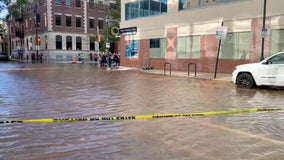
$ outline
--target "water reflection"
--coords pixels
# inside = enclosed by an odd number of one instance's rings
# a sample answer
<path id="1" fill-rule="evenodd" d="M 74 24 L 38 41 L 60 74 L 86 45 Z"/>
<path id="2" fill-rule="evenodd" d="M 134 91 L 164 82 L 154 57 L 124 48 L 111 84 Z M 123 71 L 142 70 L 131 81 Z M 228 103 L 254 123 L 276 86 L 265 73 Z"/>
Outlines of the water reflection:
<path id="1" fill-rule="evenodd" d="M 0 63 L 0 120 L 15 119 L 60 118 L 78 118 L 104 116 L 116 116 L 170 113 L 186 113 L 223 110 L 271 107 L 283 108 L 284 90 L 258 89 L 253 90 L 237 89 L 232 83 L 179 77 L 147 74 L 137 71 L 107 71 L 88 64 L 18 64 Z M 159 119 L 151 120 L 108 121 L 72 123 L 10 124 L 2 124 L 0 128 L 0 159 L 142 159 L 251 159 L 281 159 L 284 155 L 284 125 L 283 112 L 275 112 L 273 113 L 260 113 L 204 117 Z"/>

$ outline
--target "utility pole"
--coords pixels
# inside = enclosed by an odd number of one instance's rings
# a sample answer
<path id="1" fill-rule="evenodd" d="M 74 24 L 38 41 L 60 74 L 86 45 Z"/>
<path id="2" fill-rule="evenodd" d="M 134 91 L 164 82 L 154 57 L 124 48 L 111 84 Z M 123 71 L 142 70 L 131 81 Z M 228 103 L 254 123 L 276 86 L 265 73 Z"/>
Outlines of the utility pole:
<path id="1" fill-rule="evenodd" d="M 110 57 L 109 50 L 110 46 L 109 39 L 109 32 L 108 34 L 109 30 L 108 32 L 110 23 L 110 17 L 108 16 L 106 16 L 105 19 L 107 26 L 107 30 L 106 45 L 107 59 L 107 67 L 108 71 L 110 68 L 109 64 L 110 62 L 110 58 L 109 55 Z"/>
<path id="2" fill-rule="evenodd" d="M 216 79 L 217 72 L 218 68 L 219 57 L 221 45 L 222 39 L 222 37 L 219 37 L 218 49 L 217 54 L 215 68 L 214 75 L 214 79 Z M 224 25 L 224 22 L 222 20 L 221 27 L 225 26 Z"/>
<path id="3" fill-rule="evenodd" d="M 264 0 L 263 15 L 263 20 L 262 35 L 262 40 L 261 53 L 260 60 L 261 62 L 264 58 L 264 45 L 265 39 L 267 36 L 267 29 L 265 28 L 266 16 L 266 6 L 267 0 Z"/>

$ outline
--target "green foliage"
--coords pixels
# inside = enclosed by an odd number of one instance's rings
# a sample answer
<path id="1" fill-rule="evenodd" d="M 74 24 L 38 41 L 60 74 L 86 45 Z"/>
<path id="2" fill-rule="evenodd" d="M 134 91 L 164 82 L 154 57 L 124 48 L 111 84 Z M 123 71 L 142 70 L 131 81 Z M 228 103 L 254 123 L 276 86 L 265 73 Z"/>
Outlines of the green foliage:
<path id="1" fill-rule="evenodd" d="M 29 17 L 29 13 L 31 8 L 35 7 L 41 0 L 32 0 L 34 1 L 26 0 L 17 0 L 16 3 L 13 4 L 9 6 L 9 12 L 10 16 L 14 18 L 16 20 L 21 21 Z"/>
<path id="2" fill-rule="evenodd" d="M 108 42 L 113 43 L 115 43 L 119 41 L 119 37 L 115 35 L 112 34 L 111 31 L 112 28 L 115 27 L 119 28 L 119 24 L 121 17 L 121 11 L 120 0 L 116 0 L 116 6 L 110 10 L 110 15 L 111 19 L 110 26 L 106 28 L 104 34 L 101 38 L 100 46 L 100 50 L 105 51 L 106 47 L 107 37 L 108 35 Z"/>
<path id="3" fill-rule="evenodd" d="M 120 21 L 121 17 L 121 5 L 120 0 L 116 0 L 116 7 L 115 8 L 110 10 L 110 14 L 113 19 L 119 21 Z"/>

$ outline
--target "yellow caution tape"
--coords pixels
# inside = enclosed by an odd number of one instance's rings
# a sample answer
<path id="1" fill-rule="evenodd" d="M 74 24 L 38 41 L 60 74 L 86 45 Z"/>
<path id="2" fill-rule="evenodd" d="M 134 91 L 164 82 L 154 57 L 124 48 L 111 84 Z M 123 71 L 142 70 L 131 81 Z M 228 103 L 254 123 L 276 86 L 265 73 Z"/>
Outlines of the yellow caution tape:
<path id="1" fill-rule="evenodd" d="M 15 123 L 44 123 L 63 122 L 77 122 L 96 121 L 108 121 L 125 120 L 144 119 L 153 119 L 162 118 L 181 117 L 186 117 L 205 116 L 221 115 L 238 114 L 245 113 L 264 112 L 270 112 L 283 111 L 284 109 L 280 108 L 264 108 L 262 109 L 248 109 L 238 110 L 220 111 L 202 112 L 196 113 L 176 114 L 164 114 L 146 115 L 126 116 L 118 116 L 106 117 L 86 118 L 69 118 L 49 119 L 40 119 L 20 120 L 12 120 L 0 121 L 0 124 Z"/>

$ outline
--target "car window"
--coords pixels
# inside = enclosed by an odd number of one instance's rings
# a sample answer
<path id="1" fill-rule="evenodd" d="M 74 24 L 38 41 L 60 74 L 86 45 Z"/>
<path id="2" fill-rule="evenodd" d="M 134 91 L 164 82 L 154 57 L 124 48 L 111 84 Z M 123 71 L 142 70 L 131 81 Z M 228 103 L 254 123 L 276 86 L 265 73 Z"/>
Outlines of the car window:
<path id="1" fill-rule="evenodd" d="M 268 62 L 271 64 L 284 64 L 284 53 L 280 54 L 279 54 L 269 59 Z"/>

